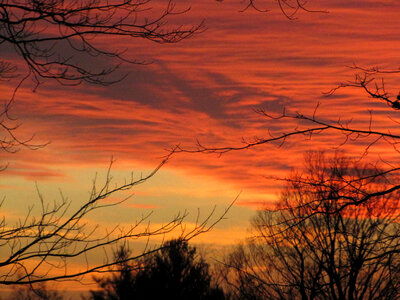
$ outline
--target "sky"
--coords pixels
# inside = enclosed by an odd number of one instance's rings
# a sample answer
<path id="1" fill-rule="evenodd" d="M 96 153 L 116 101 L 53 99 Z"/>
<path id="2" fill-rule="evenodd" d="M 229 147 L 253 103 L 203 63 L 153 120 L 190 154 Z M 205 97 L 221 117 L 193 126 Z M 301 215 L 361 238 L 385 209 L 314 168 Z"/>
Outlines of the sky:
<path id="1" fill-rule="evenodd" d="M 303 124 L 285 121 L 268 120 L 254 111 L 260 108 L 277 115 L 285 108 L 289 111 L 312 115 L 318 104 L 317 116 L 324 120 L 351 120 L 356 127 L 368 128 L 370 111 L 373 111 L 373 125 L 376 129 L 397 131 L 391 118 L 397 118 L 385 104 L 371 100 L 360 89 L 339 89 L 332 97 L 325 94 L 339 84 L 353 79 L 355 71 L 348 67 L 354 65 L 398 69 L 400 59 L 399 20 L 400 2 L 391 0 L 309 1 L 306 6 L 311 10 L 325 10 L 324 14 L 299 11 L 294 20 L 288 20 L 279 9 L 275 1 L 259 1 L 259 5 L 270 10 L 264 13 L 249 9 L 240 13 L 245 4 L 240 1 L 211 1 L 177 1 L 177 7 L 192 8 L 186 13 L 172 18 L 170 24 L 195 25 L 204 20 L 207 30 L 176 44 L 159 44 L 137 39 L 100 39 L 95 42 L 102 46 L 126 49 L 126 57 L 146 60 L 150 64 L 142 65 L 123 64 L 116 75 L 128 73 L 126 79 L 110 86 L 94 86 L 85 83 L 74 87 L 61 86 L 52 80 L 45 81 L 34 92 L 32 82 L 26 80 L 18 92 L 11 112 L 21 125 L 17 132 L 22 138 L 34 135 L 34 143 L 50 143 L 39 150 L 21 149 L 17 154 L 1 153 L 2 161 L 7 162 L 7 169 L 1 172 L 0 197 L 5 199 L 2 210 L 14 218 L 26 214 L 28 206 L 39 202 L 39 192 L 47 202 L 59 199 L 61 190 L 76 206 L 87 198 L 96 174 L 100 184 L 107 171 L 111 159 L 116 160 L 111 170 L 116 183 L 121 183 L 133 173 L 137 178 L 150 172 L 175 145 L 192 150 L 198 141 L 207 146 L 241 146 L 242 141 L 290 131 Z M 250 219 L 258 208 L 271 207 L 278 198 L 282 183 L 274 178 L 286 177 L 292 170 L 301 166 L 304 153 L 311 150 L 334 151 L 344 137 L 334 132 L 328 132 L 310 139 L 301 136 L 289 139 L 282 145 L 272 144 L 224 154 L 178 153 L 149 181 L 117 197 L 133 196 L 115 209 L 102 211 L 91 217 L 90 221 L 108 226 L 115 224 L 128 225 L 143 214 L 153 211 L 151 221 L 154 225 L 166 222 L 179 212 L 188 211 L 188 223 L 195 221 L 198 211 L 205 217 L 216 205 L 216 216 L 237 198 L 226 218 L 211 232 L 197 238 L 195 242 L 227 247 L 245 238 Z M 386 143 L 377 143 L 370 151 L 370 157 L 382 155 L 389 161 L 396 162 L 396 154 Z M 350 142 L 340 148 L 352 156 L 361 156 L 367 142 Z M 17 79 L 0 82 L 1 101 L 9 100 Z M 386 77 L 386 89 L 394 97 L 399 89 L 396 74 Z M 23 76 L 23 66 L 18 70 Z"/>

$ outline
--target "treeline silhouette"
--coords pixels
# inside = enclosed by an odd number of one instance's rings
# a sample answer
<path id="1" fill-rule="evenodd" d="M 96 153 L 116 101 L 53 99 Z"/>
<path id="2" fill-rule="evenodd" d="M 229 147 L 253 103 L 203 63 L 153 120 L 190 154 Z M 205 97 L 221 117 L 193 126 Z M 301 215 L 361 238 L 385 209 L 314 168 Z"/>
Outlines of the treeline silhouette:
<path id="1" fill-rule="evenodd" d="M 382 171 L 377 164 L 372 165 L 348 158 L 339 153 L 329 158 L 322 152 L 310 152 L 306 157 L 304 169 L 294 172 L 287 178 L 276 208 L 259 210 L 251 222 L 251 235 L 245 242 L 234 247 L 225 257 L 214 260 L 212 269 L 194 246 L 189 245 L 188 241 L 179 238 L 165 242 L 161 248 L 132 264 L 129 259 L 130 253 L 126 246 L 121 246 L 115 253 L 114 261 L 117 267 L 109 275 L 94 277 L 98 287 L 83 299 L 92 300 L 164 299 L 307 299 L 400 299 L 400 251 L 399 192 L 378 194 L 400 178 L 396 174 Z M 14 299 L 62 299 L 60 293 L 48 290 L 43 285 L 33 289 L 16 290 Z M 345 205 L 350 202 L 355 203 L 367 195 L 374 195 L 374 201 L 363 201 L 356 205 Z"/>

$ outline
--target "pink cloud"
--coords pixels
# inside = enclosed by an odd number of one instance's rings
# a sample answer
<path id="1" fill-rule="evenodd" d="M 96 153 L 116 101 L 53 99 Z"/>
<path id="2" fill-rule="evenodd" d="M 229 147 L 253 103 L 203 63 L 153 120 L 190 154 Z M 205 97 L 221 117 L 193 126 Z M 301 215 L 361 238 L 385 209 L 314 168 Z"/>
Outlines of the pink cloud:
<path id="1" fill-rule="evenodd" d="M 17 132 L 26 138 L 35 133 L 37 142 L 52 142 L 46 148 L 35 152 L 24 150 L 15 155 L 2 155 L 2 160 L 26 165 L 26 170 L 9 174 L 32 178 L 63 178 L 56 172 L 45 169 L 50 167 L 62 170 L 62 166 L 103 166 L 112 155 L 129 165 L 139 161 L 147 166 L 155 165 L 159 157 L 176 144 L 193 148 L 197 139 L 208 146 L 241 145 L 241 140 L 268 136 L 267 127 L 274 134 L 285 133 L 298 126 L 307 126 L 290 122 L 269 122 L 253 112 L 254 108 L 262 107 L 278 115 L 286 105 L 290 110 L 312 114 L 317 103 L 321 102 L 318 116 L 327 120 L 349 119 L 355 115 L 361 117 L 353 119 L 354 126 L 367 126 L 367 109 L 372 108 L 376 113 L 374 125 L 381 129 L 392 125 L 385 115 L 386 105 L 374 103 L 358 90 L 341 90 L 333 97 L 326 97 L 321 93 L 328 91 L 338 83 L 351 78 L 353 71 L 344 67 L 355 62 L 365 65 L 377 64 L 396 67 L 400 54 L 400 46 L 397 42 L 397 29 L 400 22 L 395 15 L 399 4 L 390 1 L 379 7 L 373 0 L 355 3 L 323 1 L 317 6 L 328 10 L 329 14 L 301 14 L 298 21 L 288 22 L 277 10 L 265 15 L 254 12 L 238 13 L 239 4 L 216 4 L 210 11 L 208 3 L 196 3 L 189 14 L 180 16 L 178 22 L 196 23 L 207 15 L 208 31 L 176 45 L 157 45 L 136 41 L 130 45 L 123 41 L 115 41 L 117 45 L 128 48 L 128 54 L 153 58 L 155 63 L 147 66 L 124 66 L 124 70 L 132 73 L 126 80 L 111 87 L 95 87 L 84 85 L 73 88 L 61 87 L 48 81 L 33 94 L 27 85 L 18 94 L 13 113 L 21 118 L 22 126 Z M 168 167 L 187 171 L 191 174 L 202 174 L 231 183 L 239 188 L 263 191 L 279 191 L 279 184 L 265 177 L 283 177 L 293 167 L 301 166 L 302 152 L 312 149 L 322 149 L 332 147 L 343 141 L 343 137 L 332 132 L 308 141 L 302 137 L 291 139 L 281 148 L 266 145 L 257 149 L 226 154 L 221 157 L 213 155 L 176 155 Z M 366 144 L 348 144 L 345 150 L 356 155 L 362 153 Z M 2 82 L 1 90 L 4 100 L 9 96 L 10 83 Z M 375 145 L 376 152 L 389 154 L 386 143 Z M 32 162 L 43 167 L 42 171 L 30 171 Z M 393 80 L 392 93 L 397 93 L 397 86 Z"/>

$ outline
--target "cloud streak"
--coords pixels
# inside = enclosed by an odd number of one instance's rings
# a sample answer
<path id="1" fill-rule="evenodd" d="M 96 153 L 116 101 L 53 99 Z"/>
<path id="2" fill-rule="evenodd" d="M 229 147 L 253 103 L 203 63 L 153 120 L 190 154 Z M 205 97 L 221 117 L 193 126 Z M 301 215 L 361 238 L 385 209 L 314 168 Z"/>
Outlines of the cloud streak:
<path id="1" fill-rule="evenodd" d="M 400 21 L 396 15 L 400 4 L 392 1 L 324 1 L 317 4 L 327 10 L 328 14 L 300 14 L 298 20 L 288 21 L 278 12 L 263 14 L 252 11 L 237 13 L 236 6 L 224 3 L 210 9 L 210 3 L 194 4 L 190 13 L 180 17 L 183 22 L 196 23 L 206 15 L 208 30 L 202 34 L 176 45 L 152 45 L 145 41 L 128 44 L 120 42 L 121 48 L 127 48 L 129 54 L 153 58 L 153 63 L 146 66 L 123 66 L 130 75 L 126 80 L 107 88 L 82 85 L 73 89 L 58 86 L 51 82 L 46 83 L 35 93 L 26 85 L 19 93 L 13 110 L 23 124 L 19 132 L 23 135 L 36 134 L 40 140 L 52 142 L 47 148 L 36 152 L 25 151 L 13 156 L 2 154 L 2 159 L 9 162 L 9 169 L 3 173 L 31 180 L 63 180 L 63 166 L 85 165 L 92 167 L 105 162 L 112 154 L 128 164 L 135 163 L 149 166 L 176 144 L 193 147 L 197 139 L 208 146 L 240 145 L 242 138 L 249 139 L 255 136 L 268 136 L 267 127 L 274 134 L 286 132 L 299 124 L 269 122 L 252 111 L 260 107 L 277 114 L 286 106 L 290 110 L 311 114 L 320 101 L 319 117 L 333 121 L 339 116 L 346 120 L 358 115 L 359 119 L 353 119 L 354 125 L 367 126 L 368 109 L 373 108 L 377 128 L 391 126 L 385 114 L 385 104 L 374 103 L 359 91 L 353 90 L 339 91 L 333 98 L 322 95 L 341 81 L 351 79 L 353 71 L 345 68 L 354 62 L 369 66 L 378 65 L 395 67 L 400 58 L 400 46 L 397 29 Z M 278 193 L 280 186 L 266 177 L 286 175 L 293 167 L 301 165 L 302 152 L 312 149 L 332 148 L 344 138 L 334 133 L 305 142 L 302 138 L 289 140 L 284 147 L 268 146 L 239 153 L 230 153 L 220 157 L 209 155 L 178 155 L 167 168 L 185 171 L 190 176 L 206 176 L 210 181 L 217 180 L 251 193 Z M 365 144 L 355 144 L 344 148 L 355 155 L 362 153 Z M 1 82 L 2 99 L 7 99 L 10 83 Z M 260 200 L 246 198 L 239 205 L 257 206 Z M 387 144 L 378 144 L 375 149 L 378 153 L 386 150 Z"/>

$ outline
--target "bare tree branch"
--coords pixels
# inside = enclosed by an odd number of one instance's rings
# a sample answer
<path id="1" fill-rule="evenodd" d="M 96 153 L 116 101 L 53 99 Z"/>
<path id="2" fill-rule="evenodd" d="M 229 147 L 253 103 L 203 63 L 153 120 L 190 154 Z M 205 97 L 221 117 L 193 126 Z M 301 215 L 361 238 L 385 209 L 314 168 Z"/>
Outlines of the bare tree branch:
<path id="1" fill-rule="evenodd" d="M 115 37 L 136 38 L 142 38 L 158 43 L 175 43 L 192 36 L 194 33 L 202 31 L 204 27 L 202 23 L 184 28 L 179 26 L 167 26 L 168 17 L 187 12 L 188 8 L 178 11 L 172 1 L 168 2 L 162 11 L 150 8 L 151 0 L 121 0 L 112 2 L 100 0 L 34 0 L 28 1 L 13 0 L 1 2 L 0 7 L 0 43 L 14 47 L 19 56 L 23 59 L 31 75 L 39 85 L 41 78 L 55 79 L 63 84 L 75 85 L 85 81 L 90 83 L 107 85 L 117 81 L 124 77 L 116 79 L 106 79 L 120 66 L 103 67 L 96 71 L 93 65 L 86 66 L 78 60 L 86 56 L 95 58 L 99 63 L 104 58 L 142 65 L 143 61 L 127 59 L 124 55 L 125 50 L 109 49 L 98 45 L 99 38 Z M 155 13 L 149 13 L 150 9 Z"/>
<path id="2" fill-rule="evenodd" d="M 62 196 L 61 202 L 46 203 L 40 193 L 41 211 L 38 217 L 31 213 L 32 207 L 25 218 L 21 219 L 14 225 L 9 224 L 4 216 L 0 225 L 0 246 L 3 251 L 8 251 L 8 255 L 0 259 L 0 284 L 11 285 L 19 285 L 58 280 L 81 280 L 84 275 L 94 273 L 108 272 L 116 265 L 115 261 L 106 259 L 101 263 L 90 263 L 92 255 L 103 249 L 109 254 L 117 244 L 142 239 L 147 240 L 152 237 L 163 236 L 177 230 L 183 240 L 188 240 L 200 234 L 208 231 L 224 218 L 230 206 L 221 214 L 213 219 L 214 210 L 202 220 L 198 219 L 197 223 L 189 230 L 185 229 L 184 221 L 187 216 L 187 212 L 179 213 L 166 223 L 154 228 L 148 224 L 151 213 L 145 215 L 138 219 L 128 228 L 117 226 L 103 233 L 100 226 L 89 226 L 86 220 L 88 216 L 96 210 L 115 206 L 129 198 L 118 201 L 104 201 L 109 197 L 119 192 L 129 190 L 153 177 L 158 171 L 170 158 L 173 153 L 172 151 L 151 173 L 138 179 L 132 179 L 122 185 L 114 185 L 111 174 L 111 164 L 104 183 L 99 187 L 95 181 L 89 199 L 77 209 L 71 210 L 71 202 Z M 158 247 L 147 245 L 141 253 L 126 258 L 126 261 L 134 261 L 158 250 Z M 87 258 L 87 266 L 74 271 L 69 271 L 67 265 L 74 260 Z"/>

